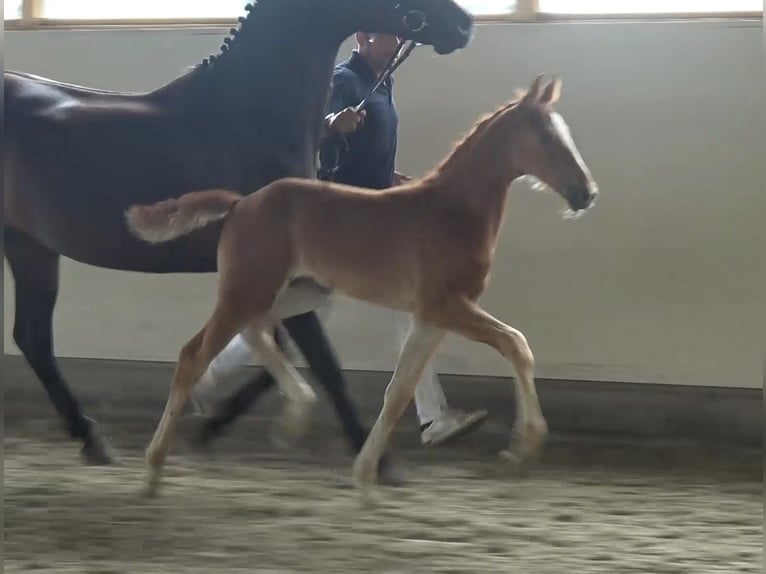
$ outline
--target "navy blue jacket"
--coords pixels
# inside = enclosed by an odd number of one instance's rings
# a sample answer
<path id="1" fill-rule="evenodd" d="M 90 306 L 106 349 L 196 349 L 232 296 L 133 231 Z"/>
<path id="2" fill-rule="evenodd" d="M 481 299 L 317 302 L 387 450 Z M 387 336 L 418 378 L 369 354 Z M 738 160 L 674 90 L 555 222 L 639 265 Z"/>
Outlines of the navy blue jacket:
<path id="1" fill-rule="evenodd" d="M 358 130 L 344 135 L 333 134 L 325 138 L 320 146 L 319 160 L 320 164 L 319 177 L 366 188 L 381 189 L 390 187 L 393 183 L 397 143 L 398 115 L 394 104 L 392 92 L 393 82 L 389 76 L 365 104 L 366 116 Z M 370 91 L 378 79 L 373 70 L 355 49 L 349 59 L 337 65 L 334 71 L 327 113 L 336 113 L 347 107 L 357 105 Z M 327 172 L 335 167 L 336 157 L 339 157 L 339 166 L 333 177 Z M 342 142 L 344 137 L 348 147 Z"/>

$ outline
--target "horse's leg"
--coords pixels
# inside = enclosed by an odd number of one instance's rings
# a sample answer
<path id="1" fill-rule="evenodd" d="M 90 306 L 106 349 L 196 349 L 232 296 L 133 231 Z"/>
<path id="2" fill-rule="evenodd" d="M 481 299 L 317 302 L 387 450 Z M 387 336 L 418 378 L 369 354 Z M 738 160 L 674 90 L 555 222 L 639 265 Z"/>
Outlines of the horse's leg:
<path id="1" fill-rule="evenodd" d="M 438 313 L 429 318 L 441 327 L 462 335 L 471 340 L 488 344 L 494 348 L 507 360 L 511 362 L 517 375 L 515 387 L 517 402 L 517 418 L 514 426 L 515 442 L 511 441 L 510 450 L 500 454 L 519 465 L 539 451 L 545 441 L 548 431 L 537 394 L 534 379 L 534 356 L 524 335 L 520 331 L 501 322 L 469 300 L 458 300 L 439 307 Z"/>
<path id="2" fill-rule="evenodd" d="M 344 378 L 337 358 L 330 345 L 320 321 L 314 312 L 310 312 L 285 319 L 283 323 L 290 336 L 296 344 L 305 358 L 312 372 L 328 394 L 340 419 L 345 433 L 355 453 L 360 451 L 367 435 L 367 430 L 363 427 L 347 392 Z"/>
<path id="3" fill-rule="evenodd" d="M 343 427 L 345 433 L 355 452 L 359 452 L 367 436 L 367 431 L 361 423 L 357 412 L 348 395 L 341 369 L 320 322 L 313 310 L 325 303 L 331 292 L 309 280 L 300 280 L 295 281 L 277 297 L 272 313 L 283 321 L 284 326 L 304 356 L 313 374 L 329 395 Z M 216 412 L 204 422 L 198 437 L 199 441 L 204 444 L 222 433 L 224 429 L 252 406 L 263 392 L 276 382 L 269 372 L 265 371 L 238 389 L 223 401 Z M 231 364 L 237 361 L 225 359 L 224 355 L 228 350 L 243 346 L 241 337 L 237 337 L 213 362 Z M 390 465 L 387 457 L 383 459 L 381 472 L 388 475 L 382 478 L 392 483 L 400 480 Z M 204 376 L 212 378 L 212 366 Z M 234 356 L 233 349 L 230 354 Z"/>
<path id="4" fill-rule="evenodd" d="M 41 245 L 21 232 L 4 228 L 5 254 L 14 278 L 15 288 L 15 321 L 12 336 L 28 363 L 42 383 L 51 401 L 64 421 L 70 437 L 81 440 L 83 444 L 81 454 L 86 462 L 92 464 L 110 464 L 112 460 L 108 443 L 96 430 L 94 421 L 84 416 L 78 401 L 61 374 L 53 352 L 52 318 L 59 288 L 59 256 Z"/>
<path id="5" fill-rule="evenodd" d="M 373 481 L 377 464 L 387 444 L 390 434 L 413 396 L 415 388 L 428 361 L 438 346 L 445 333 L 443 329 L 415 318 L 405 340 L 391 380 L 385 392 L 383 406 L 375 423 L 364 445 L 354 463 L 352 472 L 355 481 L 361 488 Z"/>
<path id="6" fill-rule="evenodd" d="M 299 279 L 291 284 L 290 288 L 285 290 L 275 304 L 274 311 L 277 317 L 283 319 L 283 325 L 305 358 L 313 374 L 329 395 L 346 434 L 355 452 L 360 450 L 367 436 L 367 431 L 363 426 L 346 390 L 345 382 L 339 363 L 320 322 L 314 310 L 326 303 L 332 291 L 319 286 L 312 281 Z"/>
<path id="7" fill-rule="evenodd" d="M 205 418 L 200 427 L 194 440 L 201 446 L 206 446 L 221 435 L 232 423 L 251 408 L 257 401 L 263 392 L 276 385 L 276 380 L 268 370 L 262 369 L 260 373 L 249 380 L 220 402 L 214 412 Z M 282 329 L 275 331 L 275 342 L 282 352 L 287 353 Z M 235 339 L 245 343 L 239 334 Z M 211 371 L 209 366 L 205 376 Z"/>
<path id="8" fill-rule="evenodd" d="M 305 358 L 317 381 L 329 395 L 347 438 L 351 444 L 354 453 L 359 453 L 368 435 L 368 431 L 361 422 L 357 409 L 352 402 L 347 390 L 347 386 L 338 361 L 320 321 L 315 312 L 311 312 L 284 319 L 283 324 Z M 385 454 L 381 457 L 378 470 L 380 482 L 391 485 L 401 485 L 404 481 L 402 474 L 395 466 L 389 455 Z"/>
<path id="9" fill-rule="evenodd" d="M 283 324 L 304 356 L 312 372 L 328 394 L 338 415 L 345 433 L 355 453 L 360 451 L 368 434 L 367 430 L 361 422 L 358 413 L 347 392 L 345 381 L 336 357 L 328 341 L 320 321 L 313 311 L 284 319 Z M 220 403 L 216 411 L 202 423 L 196 439 L 201 446 L 208 444 L 223 433 L 226 428 L 255 404 L 262 394 L 277 382 L 269 370 L 265 370 L 237 389 Z M 391 485 L 403 484 L 403 478 L 388 455 L 384 455 L 381 459 L 379 467 L 379 478 L 381 482 Z M 284 353 L 285 347 L 277 337 L 277 342 Z"/>
<path id="10" fill-rule="evenodd" d="M 203 444 L 219 435 L 223 429 L 251 406 L 263 391 L 274 385 L 276 381 L 271 375 L 265 372 L 236 391 L 232 396 L 228 397 L 202 427 L 198 440 Z M 241 334 L 237 334 L 213 360 L 192 393 L 194 399 L 196 394 L 195 405 L 200 412 L 205 410 L 203 391 L 207 394 L 213 391 L 219 382 L 225 380 L 243 368 L 251 356 L 252 350 Z M 323 288 L 311 281 L 299 279 L 278 294 L 272 308 L 271 315 L 279 319 L 304 314 L 317 308 L 326 302 L 331 291 Z"/>
<path id="11" fill-rule="evenodd" d="M 207 324 L 190 340 L 181 349 L 173 377 L 170 391 L 163 414 L 149 446 L 146 451 L 146 458 L 149 470 L 146 494 L 151 497 L 156 493 L 161 473 L 171 440 L 184 406 L 193 386 L 208 366 L 210 362 L 241 329 L 248 322 L 248 318 L 238 309 L 231 308 L 218 304 Z"/>
<path id="12" fill-rule="evenodd" d="M 316 403 L 316 395 L 308 384 L 277 347 L 271 333 L 260 323 L 242 332 L 243 337 L 261 359 L 268 372 L 273 375 L 282 391 L 288 400 L 285 413 L 278 432 L 273 436 L 279 441 L 289 445 L 291 438 L 303 434 L 309 419 L 309 409 Z"/>

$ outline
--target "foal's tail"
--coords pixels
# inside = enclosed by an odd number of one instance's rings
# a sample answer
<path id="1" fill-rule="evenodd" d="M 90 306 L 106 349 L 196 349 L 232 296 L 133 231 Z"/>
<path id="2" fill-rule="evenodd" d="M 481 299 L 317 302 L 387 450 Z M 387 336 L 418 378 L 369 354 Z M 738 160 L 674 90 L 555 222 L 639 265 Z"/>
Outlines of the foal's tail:
<path id="1" fill-rule="evenodd" d="M 177 198 L 173 198 L 150 205 L 133 205 L 126 212 L 127 225 L 131 232 L 139 238 L 152 243 L 165 242 L 187 234 L 214 221 L 225 218 L 243 196 L 233 191 L 213 190 L 191 192 Z"/>

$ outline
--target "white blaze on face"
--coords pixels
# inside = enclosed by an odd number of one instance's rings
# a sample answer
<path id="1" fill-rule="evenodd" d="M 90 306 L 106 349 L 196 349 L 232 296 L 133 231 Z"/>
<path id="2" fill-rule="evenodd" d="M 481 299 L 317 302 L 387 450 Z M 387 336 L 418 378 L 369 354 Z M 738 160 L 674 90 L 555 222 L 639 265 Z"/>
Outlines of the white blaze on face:
<path id="1" fill-rule="evenodd" d="M 550 114 L 553 126 L 558 136 L 570 152 L 581 169 L 586 175 L 588 180 L 591 193 L 597 193 L 598 189 L 596 184 L 593 180 L 589 171 L 579 151 L 576 146 L 568 126 L 560 114 L 554 112 Z"/>

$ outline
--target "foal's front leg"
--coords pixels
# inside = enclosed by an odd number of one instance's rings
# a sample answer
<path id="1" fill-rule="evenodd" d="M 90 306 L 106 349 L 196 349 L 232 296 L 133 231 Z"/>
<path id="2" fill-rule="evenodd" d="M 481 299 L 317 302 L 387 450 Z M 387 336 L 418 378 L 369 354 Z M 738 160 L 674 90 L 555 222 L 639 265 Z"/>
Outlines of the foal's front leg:
<path id="1" fill-rule="evenodd" d="M 445 334 L 444 330 L 414 318 L 410 329 L 404 343 L 391 380 L 385 392 L 383 406 L 375 423 L 364 445 L 356 458 L 352 471 L 353 477 L 358 486 L 364 487 L 374 480 L 381 455 L 385 449 L 391 432 L 412 398 L 418 381 L 425 366 Z"/>
<path id="2" fill-rule="evenodd" d="M 513 364 L 517 377 L 515 386 L 517 402 L 517 418 L 513 433 L 517 436 L 510 446 L 510 450 L 500 453 L 516 463 L 521 463 L 538 452 L 544 443 L 548 432 L 547 425 L 541 409 L 534 381 L 534 356 L 524 335 L 518 330 L 499 321 L 470 300 L 463 299 L 454 301 L 442 306 L 431 316 L 436 324 L 472 340 L 490 345 Z"/>

